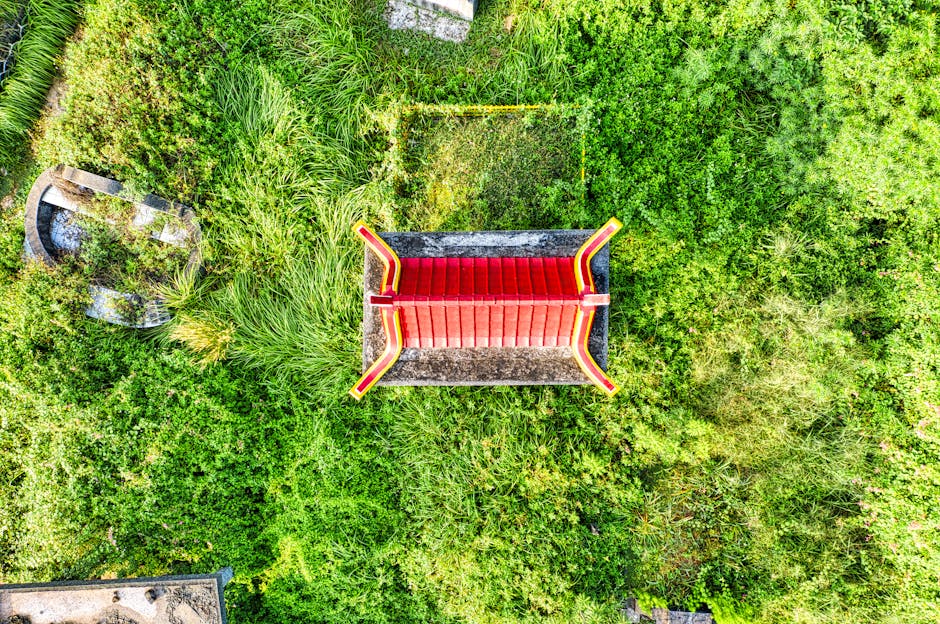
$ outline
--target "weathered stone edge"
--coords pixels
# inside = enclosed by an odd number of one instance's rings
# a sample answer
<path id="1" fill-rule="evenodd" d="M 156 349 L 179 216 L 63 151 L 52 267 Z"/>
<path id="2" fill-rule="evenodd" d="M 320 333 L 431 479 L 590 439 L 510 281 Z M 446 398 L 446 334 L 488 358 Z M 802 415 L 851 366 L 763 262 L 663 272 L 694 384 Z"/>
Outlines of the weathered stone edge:
<path id="1" fill-rule="evenodd" d="M 473 21 L 478 7 L 478 0 L 473 0 L 469 15 L 461 11 L 451 9 L 431 0 L 407 0 L 407 2 L 419 7 L 457 17 L 469 21 Z"/>
<path id="2" fill-rule="evenodd" d="M 205 575 L 173 575 L 157 577 L 144 577 L 128 579 L 114 579 L 63 581 L 47 583 L 33 583 L 0 585 L 0 594 L 7 592 L 70 591 L 86 589 L 97 589 L 110 586 L 117 587 L 140 587 L 159 584 L 181 584 L 195 582 L 214 582 L 222 624 L 228 623 L 224 599 L 224 588 L 233 577 L 233 571 L 231 567 L 225 567 L 214 573 Z"/>

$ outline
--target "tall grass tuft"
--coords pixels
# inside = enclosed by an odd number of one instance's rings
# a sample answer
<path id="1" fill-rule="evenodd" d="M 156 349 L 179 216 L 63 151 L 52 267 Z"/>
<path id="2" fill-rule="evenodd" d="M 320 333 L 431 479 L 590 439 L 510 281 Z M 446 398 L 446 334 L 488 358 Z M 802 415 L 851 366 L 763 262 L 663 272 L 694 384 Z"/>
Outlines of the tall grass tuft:
<path id="1" fill-rule="evenodd" d="M 217 362 L 224 358 L 233 339 L 234 327 L 230 324 L 215 318 L 208 314 L 198 316 L 191 314 L 181 314 L 175 320 L 168 336 L 171 340 L 183 343 L 191 350 L 196 353 L 202 366 Z"/>
<path id="2" fill-rule="evenodd" d="M 361 248 L 354 243 L 349 225 L 360 216 L 358 194 L 335 200 L 319 199 L 311 202 L 312 219 L 318 227 L 307 235 L 311 237 L 308 254 L 297 253 L 296 247 L 286 249 L 277 266 L 262 274 L 243 265 L 224 287 L 211 291 L 212 285 L 194 288 L 183 280 L 177 287 L 173 303 L 181 312 L 166 337 L 187 344 L 205 364 L 225 357 L 263 371 L 280 382 L 301 381 L 311 392 L 334 397 L 344 395 L 358 367 L 359 340 L 357 311 L 360 307 Z"/>
<path id="3" fill-rule="evenodd" d="M 348 147 L 356 141 L 386 81 L 377 43 L 382 32 L 383 24 L 367 11 L 351 9 L 350 4 L 321 0 L 308 0 L 300 10 L 282 15 L 267 27 L 272 39 L 280 46 L 284 55 L 296 63 L 302 73 L 304 92 L 325 111 L 333 111 L 332 115 L 321 120 L 326 134 L 337 137 Z"/>
<path id="4" fill-rule="evenodd" d="M 319 134 L 295 93 L 262 65 L 230 73 L 216 85 L 215 100 L 227 124 L 232 146 L 222 164 L 220 179 L 211 205 L 214 240 L 220 254 L 231 260 L 232 264 L 266 274 L 272 274 L 284 268 L 298 245 L 310 241 L 319 224 L 314 204 L 319 198 L 333 193 L 342 194 L 360 174 L 351 163 L 346 150 L 335 140 Z"/>
<path id="5" fill-rule="evenodd" d="M 354 313 L 358 299 L 356 286 L 351 276 L 360 274 L 357 254 L 341 248 L 333 248 L 312 258 L 296 261 L 276 279 L 259 285 L 252 275 L 240 274 L 226 289 L 222 304 L 226 317 L 231 319 L 236 328 L 230 354 L 233 359 L 286 382 L 298 379 L 318 394 L 326 396 L 342 396 L 352 382 L 359 351 L 357 324 Z"/>
<path id="6" fill-rule="evenodd" d="M 22 152 L 22 143 L 43 105 L 48 90 L 55 76 L 57 59 L 65 40 L 73 31 L 79 20 L 79 2 L 75 0 L 29 0 L 26 10 L 27 29 L 16 47 L 15 65 L 12 72 L 0 85 L 0 168 L 10 168 Z"/>

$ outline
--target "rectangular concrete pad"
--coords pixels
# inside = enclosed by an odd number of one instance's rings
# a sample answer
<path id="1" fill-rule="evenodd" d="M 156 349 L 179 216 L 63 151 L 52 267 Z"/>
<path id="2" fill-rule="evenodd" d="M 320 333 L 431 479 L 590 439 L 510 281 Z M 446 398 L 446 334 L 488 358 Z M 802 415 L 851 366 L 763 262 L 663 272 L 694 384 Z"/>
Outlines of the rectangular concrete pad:
<path id="1" fill-rule="evenodd" d="M 590 383 L 575 361 L 570 347 L 494 348 L 447 348 L 425 349 L 405 348 L 394 366 L 383 376 L 378 385 L 577 385 Z M 528 231 L 440 232 L 428 233 L 379 233 L 399 257 L 516 257 L 573 256 L 594 230 L 538 230 Z M 363 344 L 363 372 L 377 359 L 385 348 L 386 340 L 378 309 L 368 305 L 368 297 L 379 292 L 384 267 L 375 254 L 367 250 L 365 254 Z M 589 340 L 589 350 L 597 363 L 606 370 L 609 308 L 601 305 L 597 311 Z M 605 245 L 592 259 L 591 268 L 597 293 L 609 293 L 609 248 Z"/>
<path id="2" fill-rule="evenodd" d="M 231 570 L 227 569 L 213 575 L 185 576 L 173 576 L 150 578 L 0 586 L 0 622 L 21 621 L 33 624 L 151 624 L 226 624 L 227 620 L 224 604 L 223 587 L 230 577 Z"/>

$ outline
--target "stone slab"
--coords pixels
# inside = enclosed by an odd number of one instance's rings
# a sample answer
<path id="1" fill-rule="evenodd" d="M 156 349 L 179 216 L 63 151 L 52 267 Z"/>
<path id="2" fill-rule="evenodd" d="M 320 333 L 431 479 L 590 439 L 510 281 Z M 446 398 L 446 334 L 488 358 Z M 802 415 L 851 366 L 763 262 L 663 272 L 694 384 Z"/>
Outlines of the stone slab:
<path id="1" fill-rule="evenodd" d="M 88 317 L 119 325 L 142 329 L 157 327 L 168 322 L 171 318 L 163 299 L 159 298 L 146 299 L 137 294 L 122 292 L 96 284 L 91 284 L 88 289 L 91 297 L 91 302 L 84 312 Z M 128 318 L 126 310 L 133 310 L 135 317 Z"/>
<path id="2" fill-rule="evenodd" d="M 49 236 L 54 247 L 58 249 L 70 252 L 76 252 L 80 249 L 83 239 L 87 236 L 85 231 L 76 221 L 75 213 L 70 210 L 55 210 L 49 226 Z"/>
<path id="3" fill-rule="evenodd" d="M 629 598 L 624 605 L 623 614 L 627 622 L 634 624 L 715 624 L 712 614 L 704 612 L 694 612 L 676 611 L 660 608 L 651 608 L 648 614 L 638 606 L 638 601 L 634 598 Z"/>
<path id="4" fill-rule="evenodd" d="M 492 347 L 471 349 L 463 348 L 404 349 L 395 365 L 381 379 L 377 385 L 396 386 L 452 385 L 581 385 L 590 383 L 575 361 L 570 347 Z M 516 257 L 573 256 L 594 230 L 538 230 L 533 231 L 434 232 L 430 233 L 378 233 L 400 257 Z M 368 304 L 369 297 L 380 289 L 384 266 L 374 253 L 366 250 L 364 271 L 363 372 L 384 352 L 386 340 L 378 309 Z M 597 311 L 589 340 L 589 350 L 600 367 L 607 370 L 609 306 L 600 306 Z M 592 259 L 591 268 L 597 292 L 609 294 L 609 247 L 605 245 Z"/>
<path id="5" fill-rule="evenodd" d="M 171 576 L 154 578 L 16 585 L 0 585 L 0 622 L 17 622 L 38 624 L 227 624 L 227 617 L 224 602 L 223 588 L 232 575 L 231 569 L 227 568 L 213 575 Z"/>
<path id="6" fill-rule="evenodd" d="M 465 41 L 469 33 L 472 16 L 468 18 L 457 17 L 452 13 L 443 12 L 413 3 L 407 0 L 389 0 L 386 10 L 385 17 L 390 29 L 395 30 L 412 30 L 425 33 L 441 40 L 457 43 Z"/>
<path id="7" fill-rule="evenodd" d="M 448 13 L 467 20 L 473 20 L 476 10 L 477 4 L 477 0 L 409 0 L 412 4 L 431 10 Z"/>

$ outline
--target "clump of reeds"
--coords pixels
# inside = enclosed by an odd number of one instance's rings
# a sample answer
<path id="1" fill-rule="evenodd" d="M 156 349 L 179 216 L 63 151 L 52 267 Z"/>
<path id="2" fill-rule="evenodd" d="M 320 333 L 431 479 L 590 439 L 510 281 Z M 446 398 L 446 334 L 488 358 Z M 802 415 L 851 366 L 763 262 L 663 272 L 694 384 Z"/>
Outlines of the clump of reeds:
<path id="1" fill-rule="evenodd" d="M 21 38 L 16 43 L 14 65 L 9 73 L 0 84 L 0 168 L 9 168 L 22 153 L 23 141 L 45 102 L 48 90 L 55 76 L 58 56 L 67 37 L 71 34 L 79 19 L 79 3 L 74 0 L 28 0 L 23 7 L 22 13 L 25 24 Z M 9 9 L 0 14 L 0 21 L 10 16 Z"/>

